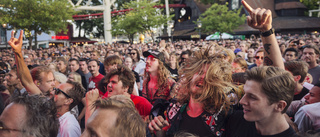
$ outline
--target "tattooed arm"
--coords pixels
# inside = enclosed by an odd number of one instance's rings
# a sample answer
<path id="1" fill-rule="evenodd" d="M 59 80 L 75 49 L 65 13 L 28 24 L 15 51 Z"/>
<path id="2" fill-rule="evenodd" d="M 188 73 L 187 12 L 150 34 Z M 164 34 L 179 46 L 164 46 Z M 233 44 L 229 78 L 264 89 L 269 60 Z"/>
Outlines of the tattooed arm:
<path id="1" fill-rule="evenodd" d="M 259 9 L 261 8 L 254 9 L 243 0 L 242 3 L 243 5 L 250 15 L 251 16 L 247 16 L 247 21 L 249 26 L 255 29 L 257 29 L 261 32 L 266 32 L 272 29 L 272 14 L 270 10 L 268 9 Z M 282 68 L 284 69 L 284 65 L 279 47 L 274 33 L 268 36 L 261 36 L 262 42 L 263 42 L 265 51 L 264 52 L 264 65 L 270 65 Z"/>

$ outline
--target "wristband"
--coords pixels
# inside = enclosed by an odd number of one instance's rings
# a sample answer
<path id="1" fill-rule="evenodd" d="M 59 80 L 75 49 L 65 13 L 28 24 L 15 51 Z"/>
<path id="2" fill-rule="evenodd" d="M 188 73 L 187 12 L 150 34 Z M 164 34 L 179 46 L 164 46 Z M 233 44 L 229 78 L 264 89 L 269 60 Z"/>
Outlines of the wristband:
<path id="1" fill-rule="evenodd" d="M 275 31 L 274 28 L 271 29 L 265 32 L 261 32 L 260 30 L 260 35 L 263 37 L 267 37 L 273 34 L 274 34 Z"/>

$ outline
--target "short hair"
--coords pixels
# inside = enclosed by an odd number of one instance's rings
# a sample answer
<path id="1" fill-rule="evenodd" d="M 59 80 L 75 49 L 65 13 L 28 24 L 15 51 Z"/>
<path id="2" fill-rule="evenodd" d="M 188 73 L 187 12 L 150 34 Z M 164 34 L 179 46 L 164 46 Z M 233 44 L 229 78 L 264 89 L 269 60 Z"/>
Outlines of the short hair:
<path id="1" fill-rule="evenodd" d="M 53 73 L 55 80 L 59 82 L 60 83 L 66 83 L 68 79 L 69 78 L 65 77 L 67 76 L 62 73 L 55 71 L 57 72 L 53 72 Z"/>
<path id="2" fill-rule="evenodd" d="M 234 59 L 233 62 L 238 64 L 242 67 L 240 68 L 248 69 L 247 63 L 246 60 L 241 57 L 238 57 Z"/>
<path id="3" fill-rule="evenodd" d="M 71 58 L 70 60 L 69 58 L 69 62 L 75 61 L 78 65 L 79 64 L 79 60 L 75 58 Z"/>
<path id="4" fill-rule="evenodd" d="M 62 61 L 66 66 L 67 64 L 67 60 L 63 57 L 57 57 L 56 60 L 56 62 Z"/>
<path id="5" fill-rule="evenodd" d="M 287 48 L 284 53 L 285 55 L 286 53 L 286 52 L 290 51 L 295 53 L 295 56 L 298 56 L 298 51 L 294 48 Z"/>
<path id="6" fill-rule="evenodd" d="M 11 102 L 17 104 L 19 104 L 25 106 L 26 114 L 25 125 L 22 126 L 23 128 L 29 136 L 40 137 L 56 137 L 58 133 L 59 126 L 59 122 L 57 116 L 57 110 L 53 101 L 54 100 L 48 100 L 48 98 L 44 96 L 40 95 L 30 95 L 29 96 L 27 92 L 23 93 L 24 94 L 14 93 L 11 97 Z"/>
<path id="7" fill-rule="evenodd" d="M 101 63 L 99 61 L 94 59 L 91 59 L 86 63 L 89 64 L 89 62 L 93 61 L 96 62 L 98 67 L 99 67 L 99 63 Z"/>
<path id="8" fill-rule="evenodd" d="M 255 67 L 248 71 L 247 71 L 245 76 L 246 80 L 252 80 L 260 83 L 262 92 L 266 95 L 270 104 L 272 104 L 278 102 L 278 101 L 283 100 L 287 103 L 287 105 L 282 112 L 282 113 L 286 112 L 287 109 L 291 103 L 293 99 L 294 94 L 295 84 L 294 80 L 291 74 L 287 71 L 283 69 L 277 67 L 267 66 L 263 66 L 261 67 Z"/>
<path id="9" fill-rule="evenodd" d="M 311 45 L 306 45 L 304 46 L 303 47 L 303 51 L 305 48 L 309 48 L 314 49 L 315 54 L 319 55 L 320 53 L 319 48 L 315 47 L 317 46 Z"/>
<path id="10" fill-rule="evenodd" d="M 109 129 L 110 134 L 117 137 L 142 137 L 146 136 L 146 129 L 145 127 L 146 125 L 139 114 L 136 110 L 135 108 L 130 107 L 126 107 L 121 101 L 117 101 L 116 99 L 108 99 L 107 101 L 112 102 L 110 103 L 101 104 L 97 105 L 98 110 L 99 109 L 110 110 L 115 112 L 116 114 L 117 112 L 117 117 L 115 117 L 116 121 L 115 120 L 114 126 Z M 123 104 L 123 105 L 118 106 L 120 105 L 118 104 Z M 118 102 L 116 103 L 111 103 L 113 102 Z"/>
<path id="11" fill-rule="evenodd" d="M 33 80 L 35 80 L 42 81 L 42 80 L 40 76 L 41 73 L 50 74 L 48 73 L 53 73 L 51 69 L 49 67 L 41 65 L 41 66 L 36 67 L 31 70 L 31 75 Z"/>
<path id="12" fill-rule="evenodd" d="M 68 80 L 67 83 L 72 85 L 73 86 L 72 88 L 68 90 L 67 94 L 73 99 L 73 102 L 70 104 L 69 109 L 70 110 L 81 102 L 81 100 L 84 96 L 85 90 L 80 83 L 76 82 L 75 82 Z"/>
<path id="13" fill-rule="evenodd" d="M 304 61 L 289 61 L 284 63 L 286 69 L 292 73 L 294 77 L 295 76 L 299 75 L 301 76 L 301 80 L 300 78 L 299 83 L 302 83 L 305 79 L 307 75 L 308 71 L 308 69 L 309 65 Z"/>
<path id="14" fill-rule="evenodd" d="M 79 62 L 81 61 L 85 61 L 87 65 L 89 63 L 87 61 L 89 60 L 85 58 L 81 58 L 80 57 Z"/>
<path id="15" fill-rule="evenodd" d="M 96 53 L 97 56 L 100 57 L 100 53 L 96 50 L 90 52 L 92 53 Z"/>
<path id="16" fill-rule="evenodd" d="M 132 94 L 134 86 L 135 81 L 135 77 L 133 73 L 130 69 L 125 66 L 121 64 L 117 66 L 117 69 L 114 69 L 109 73 L 105 76 L 105 82 L 109 82 L 110 78 L 113 76 L 118 75 L 119 80 L 122 81 L 123 87 L 128 87 L 128 91 L 126 91 L 130 94 Z M 105 86 L 107 86 L 106 84 Z"/>
<path id="17" fill-rule="evenodd" d="M 107 56 L 104 61 L 104 65 L 108 66 L 111 65 L 118 64 L 122 64 L 122 61 L 120 57 L 116 55 L 111 55 L 113 56 Z"/>

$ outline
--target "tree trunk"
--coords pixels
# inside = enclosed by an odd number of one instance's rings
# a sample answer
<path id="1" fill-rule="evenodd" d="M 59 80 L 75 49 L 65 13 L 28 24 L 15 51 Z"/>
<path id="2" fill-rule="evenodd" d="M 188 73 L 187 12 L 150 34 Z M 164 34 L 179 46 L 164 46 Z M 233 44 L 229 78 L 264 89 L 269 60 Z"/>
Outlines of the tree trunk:
<path id="1" fill-rule="evenodd" d="M 78 36 L 79 38 L 81 35 L 81 27 L 82 29 L 81 25 L 80 23 Z"/>
<path id="2" fill-rule="evenodd" d="M 32 48 L 32 34 L 29 38 L 28 36 L 29 44 L 29 48 L 27 49 L 31 50 Z"/>
<path id="3" fill-rule="evenodd" d="M 37 40 L 37 34 L 36 30 L 34 35 L 35 39 L 35 47 L 32 49 L 36 50 L 37 48 L 38 43 Z"/>

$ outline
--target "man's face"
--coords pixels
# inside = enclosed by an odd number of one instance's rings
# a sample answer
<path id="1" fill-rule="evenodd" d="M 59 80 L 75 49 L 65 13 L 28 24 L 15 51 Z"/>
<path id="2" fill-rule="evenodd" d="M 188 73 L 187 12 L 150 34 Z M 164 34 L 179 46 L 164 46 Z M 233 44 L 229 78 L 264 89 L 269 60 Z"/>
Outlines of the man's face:
<path id="1" fill-rule="evenodd" d="M 123 85 L 122 81 L 119 80 L 119 76 L 117 75 L 113 75 L 115 76 L 112 76 L 108 82 L 107 87 L 108 97 L 110 97 L 114 95 L 121 95 L 125 93 L 126 91 L 127 93 L 128 87 L 124 88 L 126 87 L 123 87 Z"/>
<path id="2" fill-rule="evenodd" d="M 14 103 L 10 103 L 4 110 L 1 116 L 0 117 L 0 126 L 6 128 L 4 129 L 0 129 L 0 136 L 3 137 L 22 137 L 23 135 L 22 129 L 24 128 L 21 126 L 26 124 L 26 109 L 24 105 Z M 5 130 L 5 129 L 9 129 L 10 130 Z"/>
<path id="3" fill-rule="evenodd" d="M 26 64 L 27 65 L 31 65 L 32 63 L 30 58 L 25 58 L 24 60 Z"/>
<path id="4" fill-rule="evenodd" d="M 107 74 L 112 71 L 112 70 L 117 68 L 117 64 L 112 64 L 114 65 L 104 65 L 105 69 L 105 73 Z"/>
<path id="5" fill-rule="evenodd" d="M 247 121 L 254 122 L 256 122 L 270 120 L 271 117 L 272 119 L 272 111 L 273 113 L 275 106 L 276 108 L 276 103 L 270 104 L 268 100 L 266 95 L 262 92 L 261 85 L 261 84 L 255 81 L 251 80 L 247 80 L 244 86 L 244 90 L 245 94 L 240 101 L 240 103 L 243 107 L 244 117 Z"/>
<path id="6" fill-rule="evenodd" d="M 54 101 L 57 108 L 58 108 L 64 105 L 68 105 L 67 106 L 71 104 L 70 101 L 71 98 L 69 98 L 61 92 L 58 92 L 58 94 L 55 93 L 57 93 L 54 89 L 51 93 L 53 96 L 54 94 Z M 68 95 L 70 94 L 68 94 L 69 90 L 73 87 L 71 84 L 67 83 L 62 83 L 64 84 L 60 84 L 60 85 L 56 87 L 59 89 L 64 92 Z"/>
<path id="7" fill-rule="evenodd" d="M 297 55 L 296 57 L 295 52 L 291 51 L 287 51 L 285 54 L 285 57 L 284 58 L 286 62 L 291 61 L 297 59 Z"/>
<path id="8" fill-rule="evenodd" d="M 55 81 L 54 76 L 52 72 L 46 73 L 42 72 L 41 74 L 40 72 L 40 76 L 41 80 L 38 84 L 37 82 L 36 84 L 42 92 L 46 94 L 48 92 L 50 93 L 53 89 L 55 86 Z"/>
<path id="9" fill-rule="evenodd" d="M 189 57 L 189 55 L 188 54 L 184 54 L 182 55 L 180 61 L 181 59 L 181 63 L 185 62 Z"/>
<path id="10" fill-rule="evenodd" d="M 301 59 L 307 62 L 308 64 L 312 63 L 316 63 L 316 59 L 319 58 L 319 55 L 316 54 L 314 50 L 315 49 L 309 48 L 305 48 L 303 51 L 303 53 Z"/>
<path id="11" fill-rule="evenodd" d="M 7 85 L 9 86 L 13 86 L 17 85 L 20 81 L 18 77 L 16 72 L 14 71 L 10 71 L 5 78 L 7 81 Z"/>
<path id="12" fill-rule="evenodd" d="M 190 87 L 192 96 L 195 96 L 200 95 L 201 92 L 203 88 L 205 80 L 204 81 L 207 72 L 208 70 L 209 65 L 204 65 L 206 66 L 203 66 L 201 71 L 193 75 L 193 77 L 191 81 Z"/>
<path id="13" fill-rule="evenodd" d="M 99 109 L 96 109 L 88 120 L 87 123 L 86 127 L 81 137 L 95 137 L 93 136 L 100 137 L 108 137 L 113 136 L 111 132 L 112 128 L 113 129 L 116 122 L 117 117 L 117 113 L 115 111 L 106 109 L 102 109 L 98 108 Z"/>
<path id="14" fill-rule="evenodd" d="M 239 46 L 242 52 L 246 52 L 247 48 L 246 50 L 246 45 L 244 44 L 240 44 L 240 46 Z"/>
<path id="15" fill-rule="evenodd" d="M 238 63 L 233 62 L 232 65 L 232 73 L 236 73 L 245 72 L 245 69 L 241 67 Z"/>
<path id="16" fill-rule="evenodd" d="M 252 48 L 248 49 L 248 55 L 246 56 L 250 57 L 254 57 L 254 50 L 255 49 Z"/>
<path id="17" fill-rule="evenodd" d="M 11 67 L 13 67 L 15 63 L 15 62 L 14 58 L 9 58 L 8 61 Z"/>
<path id="18" fill-rule="evenodd" d="M 258 52 L 256 55 L 254 61 L 255 59 L 255 62 L 258 67 L 262 65 L 263 65 L 264 53 L 265 52 Z"/>
<path id="19" fill-rule="evenodd" d="M 92 52 L 90 55 L 90 58 L 95 60 L 99 60 L 97 59 L 99 58 L 96 52 Z"/>
<path id="20" fill-rule="evenodd" d="M 84 72 L 86 72 L 88 69 L 87 63 L 84 61 L 80 61 L 79 63 L 81 71 Z"/>
<path id="21" fill-rule="evenodd" d="M 72 61 L 68 63 L 68 64 L 70 71 L 70 72 L 74 72 L 78 70 L 79 69 L 79 65 L 76 61 Z"/>
<path id="22" fill-rule="evenodd" d="M 89 70 L 93 76 L 97 76 L 99 73 L 99 66 L 98 66 L 96 61 L 90 61 L 88 65 Z"/>
<path id="23" fill-rule="evenodd" d="M 57 68 L 59 72 L 64 72 L 65 71 L 67 66 L 66 65 L 63 61 L 58 61 L 57 64 Z"/>
<path id="24" fill-rule="evenodd" d="M 146 62 L 146 71 L 150 73 L 153 73 L 158 71 L 159 64 L 159 60 L 154 57 L 151 55 L 149 55 Z"/>
<path id="25" fill-rule="evenodd" d="M 320 87 L 314 86 L 304 98 L 305 98 L 305 104 L 311 104 L 315 103 L 320 102 Z"/>

